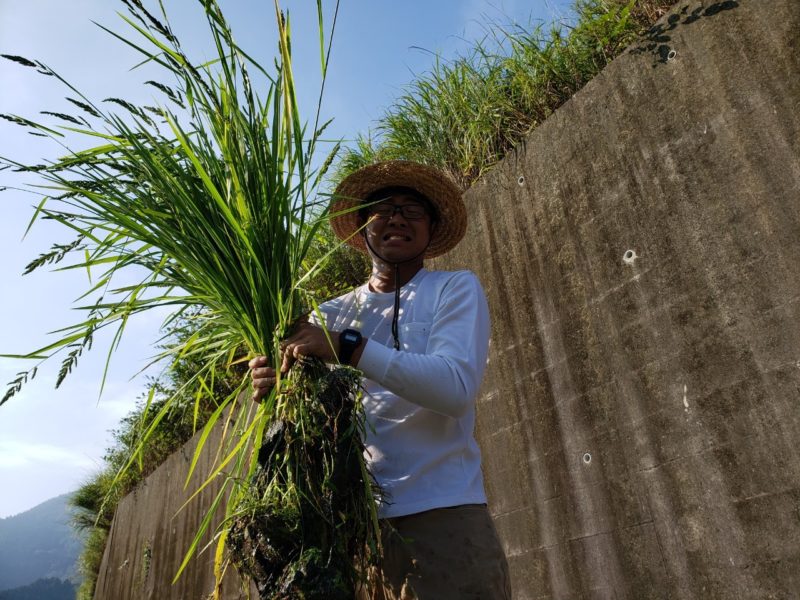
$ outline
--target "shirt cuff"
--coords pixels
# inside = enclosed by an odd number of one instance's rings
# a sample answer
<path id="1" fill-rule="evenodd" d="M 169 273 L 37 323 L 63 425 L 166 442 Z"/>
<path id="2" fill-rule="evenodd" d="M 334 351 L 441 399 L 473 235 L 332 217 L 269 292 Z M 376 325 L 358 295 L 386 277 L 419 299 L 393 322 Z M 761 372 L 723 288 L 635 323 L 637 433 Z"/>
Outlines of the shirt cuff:
<path id="1" fill-rule="evenodd" d="M 356 368 L 362 371 L 367 378 L 377 382 L 383 381 L 388 370 L 389 365 L 395 353 L 395 350 L 373 341 L 367 340 Z"/>

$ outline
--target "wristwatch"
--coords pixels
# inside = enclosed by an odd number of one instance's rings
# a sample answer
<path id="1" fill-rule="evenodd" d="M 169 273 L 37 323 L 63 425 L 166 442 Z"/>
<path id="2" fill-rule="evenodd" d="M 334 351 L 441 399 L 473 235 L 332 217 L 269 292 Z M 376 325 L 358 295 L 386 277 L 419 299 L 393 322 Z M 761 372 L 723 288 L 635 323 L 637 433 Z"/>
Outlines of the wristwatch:
<path id="1" fill-rule="evenodd" d="M 356 330 L 348 328 L 339 333 L 339 359 L 340 363 L 349 365 L 354 352 L 361 344 L 363 339 L 361 333 Z"/>

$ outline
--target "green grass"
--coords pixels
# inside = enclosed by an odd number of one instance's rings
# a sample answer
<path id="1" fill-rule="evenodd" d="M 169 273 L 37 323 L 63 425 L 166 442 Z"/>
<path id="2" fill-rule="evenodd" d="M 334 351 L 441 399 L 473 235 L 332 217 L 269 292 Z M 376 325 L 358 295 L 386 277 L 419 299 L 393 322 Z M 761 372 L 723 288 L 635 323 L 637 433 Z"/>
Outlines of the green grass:
<path id="1" fill-rule="evenodd" d="M 353 145 L 345 150 L 337 165 L 333 180 L 338 181 L 359 167 L 381 160 L 392 159 L 414 160 L 443 169 L 465 188 L 501 159 L 532 130 L 590 80 L 607 64 L 644 33 L 676 0 L 576 0 L 574 25 L 554 24 L 550 26 L 489 25 L 485 39 L 475 43 L 469 52 L 452 60 L 437 59 L 431 70 L 413 81 L 374 126 L 374 133 L 359 135 Z"/>

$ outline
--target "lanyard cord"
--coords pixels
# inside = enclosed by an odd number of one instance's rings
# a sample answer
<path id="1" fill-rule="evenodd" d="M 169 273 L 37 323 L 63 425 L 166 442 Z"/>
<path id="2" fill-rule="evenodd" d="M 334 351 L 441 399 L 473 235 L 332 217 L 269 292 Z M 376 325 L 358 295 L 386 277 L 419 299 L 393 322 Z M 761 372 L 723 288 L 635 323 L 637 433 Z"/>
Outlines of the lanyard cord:
<path id="1" fill-rule="evenodd" d="M 413 261 L 426 252 L 432 240 L 432 236 L 429 236 L 429 240 L 424 249 L 416 255 L 403 261 L 393 262 L 386 259 L 376 252 L 370 243 L 368 238 L 365 234 L 364 238 L 366 245 L 373 254 L 383 262 L 394 266 L 394 293 L 395 291 L 391 330 L 393 338 L 393 346 L 395 350 L 400 350 L 399 331 L 400 286 L 399 283 L 399 265 L 405 263 Z"/>
<path id="2" fill-rule="evenodd" d="M 394 284 L 395 288 L 394 303 L 392 325 L 392 334 L 394 342 L 394 350 L 400 350 L 398 319 L 400 302 L 400 287 L 398 284 L 399 274 L 398 276 L 399 264 L 395 263 L 394 266 Z"/>

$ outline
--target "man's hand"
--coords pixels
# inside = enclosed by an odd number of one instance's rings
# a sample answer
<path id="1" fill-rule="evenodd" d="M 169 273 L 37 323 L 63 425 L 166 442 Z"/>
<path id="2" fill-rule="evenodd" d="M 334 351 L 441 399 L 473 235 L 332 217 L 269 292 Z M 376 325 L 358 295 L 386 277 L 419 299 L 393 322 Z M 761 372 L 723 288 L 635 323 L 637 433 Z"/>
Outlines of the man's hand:
<path id="1" fill-rule="evenodd" d="M 339 350 L 339 334 L 335 332 L 329 332 L 330 340 L 322 328 L 306 322 L 301 322 L 296 327 L 294 333 L 280 344 L 282 355 L 281 372 L 286 373 L 296 359 L 306 356 L 319 358 L 327 363 L 336 363 Z"/>
<path id="2" fill-rule="evenodd" d="M 306 356 L 313 356 L 329 363 L 337 362 L 336 354 L 339 350 L 338 345 L 338 333 L 330 331 L 330 342 L 322 328 L 303 321 L 297 325 L 293 334 L 280 344 L 282 356 L 281 373 L 287 373 L 292 364 L 299 358 Z M 277 374 L 274 368 L 268 365 L 268 359 L 262 356 L 252 359 L 249 363 L 251 372 L 253 392 L 252 399 L 258 402 L 269 394 L 277 379 Z M 332 342 L 335 347 L 331 347 Z"/>
<path id="3" fill-rule="evenodd" d="M 248 365 L 251 369 L 252 385 L 253 390 L 252 399 L 257 402 L 261 401 L 263 397 L 267 396 L 276 382 L 276 372 L 274 368 L 267 366 L 268 362 L 267 357 L 262 356 L 251 359 Z"/>

